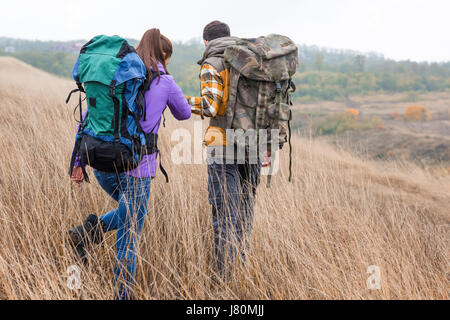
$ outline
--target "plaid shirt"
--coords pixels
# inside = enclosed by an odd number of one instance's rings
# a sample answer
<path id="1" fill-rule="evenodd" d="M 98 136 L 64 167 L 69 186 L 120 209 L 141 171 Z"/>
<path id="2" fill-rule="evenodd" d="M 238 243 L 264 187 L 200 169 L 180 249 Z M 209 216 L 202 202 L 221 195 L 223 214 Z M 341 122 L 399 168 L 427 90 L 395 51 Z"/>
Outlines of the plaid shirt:
<path id="1" fill-rule="evenodd" d="M 219 108 L 223 101 L 224 95 L 224 84 L 223 80 L 221 76 L 215 68 L 208 64 L 204 64 L 201 70 L 200 76 L 201 84 L 201 97 L 193 97 L 187 96 L 188 101 L 191 106 L 191 110 L 193 114 L 202 115 L 208 117 L 215 117 L 219 112 Z"/>

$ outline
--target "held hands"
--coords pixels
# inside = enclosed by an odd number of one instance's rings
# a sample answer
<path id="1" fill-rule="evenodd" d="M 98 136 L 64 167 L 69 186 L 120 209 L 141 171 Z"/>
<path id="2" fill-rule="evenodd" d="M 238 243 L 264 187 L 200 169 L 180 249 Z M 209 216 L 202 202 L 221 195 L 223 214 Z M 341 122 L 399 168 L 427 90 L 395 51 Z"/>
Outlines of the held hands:
<path id="1" fill-rule="evenodd" d="M 264 157 L 264 162 L 262 163 L 262 167 L 264 168 L 269 167 L 271 166 L 271 162 L 272 154 L 269 150 Z"/>
<path id="2" fill-rule="evenodd" d="M 81 186 L 81 185 L 84 180 L 84 175 L 81 167 L 74 167 L 72 174 L 71 181 L 76 183 L 80 188 Z"/>

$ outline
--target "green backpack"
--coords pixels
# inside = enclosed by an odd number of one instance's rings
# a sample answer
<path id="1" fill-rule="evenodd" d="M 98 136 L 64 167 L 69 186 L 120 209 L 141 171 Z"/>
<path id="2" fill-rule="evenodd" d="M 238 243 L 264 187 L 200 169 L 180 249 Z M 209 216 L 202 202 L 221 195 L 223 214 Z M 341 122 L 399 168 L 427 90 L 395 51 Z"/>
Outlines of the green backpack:
<path id="1" fill-rule="evenodd" d="M 145 66 L 133 47 L 123 38 L 116 36 L 107 36 L 101 35 L 94 38 L 83 46 L 78 59 L 73 69 L 73 76 L 78 88 L 72 91 L 68 97 L 67 102 L 72 94 L 79 91 L 80 124 L 71 160 L 70 169 L 70 175 L 77 161 L 90 166 L 100 171 L 122 173 L 137 168 L 144 155 L 159 152 L 157 145 L 158 134 L 144 132 L 140 124 L 140 120 L 145 117 L 145 100 L 144 96 L 155 76 L 148 74 Z M 83 118 L 81 92 L 85 93 L 88 106 L 87 112 Z M 165 170 L 161 167 L 162 173 L 167 177 Z M 88 178 L 84 170 L 86 182 Z"/>
<path id="2" fill-rule="evenodd" d="M 289 141 L 290 151 L 290 170 L 289 181 L 292 181 L 292 152 L 290 123 L 292 116 L 291 108 L 292 104 L 291 95 L 296 89 L 292 79 L 297 70 L 298 62 L 298 48 L 292 40 L 285 36 L 273 34 L 268 36 L 254 39 L 240 39 L 236 45 L 231 46 L 226 49 L 224 55 L 225 60 L 230 70 L 230 86 L 229 101 L 227 107 L 227 128 L 250 130 L 266 130 L 269 138 L 268 144 L 270 148 L 270 136 L 271 130 L 279 130 L 279 147 L 282 148 L 285 143 Z M 269 173 L 268 182 L 269 187 L 271 175 Z"/>

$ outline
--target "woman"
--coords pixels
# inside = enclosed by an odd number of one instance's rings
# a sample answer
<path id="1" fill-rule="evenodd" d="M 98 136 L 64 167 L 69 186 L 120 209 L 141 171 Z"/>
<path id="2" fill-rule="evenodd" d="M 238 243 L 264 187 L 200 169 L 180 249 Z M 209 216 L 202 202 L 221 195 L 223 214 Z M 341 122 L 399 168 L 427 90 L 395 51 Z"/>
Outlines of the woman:
<path id="1" fill-rule="evenodd" d="M 86 262 L 86 245 L 90 242 L 97 244 L 103 242 L 103 233 L 117 230 L 117 238 L 116 242 L 117 256 L 115 271 L 116 299 L 129 299 L 132 285 L 134 280 L 138 242 L 148 210 L 151 180 L 156 174 L 158 153 L 144 157 L 139 166 L 133 171 L 121 174 L 119 179 L 115 173 L 106 173 L 94 170 L 95 175 L 101 187 L 118 203 L 118 207 L 99 218 L 95 215 L 90 215 L 84 223 L 69 232 L 71 241 L 82 259 Z M 141 125 L 145 132 L 158 132 L 163 112 L 167 105 L 174 117 L 178 120 L 190 119 L 191 109 L 181 90 L 169 74 L 167 69 L 173 50 L 170 40 L 161 34 L 158 29 L 151 29 L 144 34 L 136 50 L 148 70 L 156 71 L 158 78 L 154 80 L 145 95 L 146 107 L 146 121 L 140 120 Z M 80 185 L 84 179 L 81 167 L 77 166 L 73 171 L 72 180 Z"/>

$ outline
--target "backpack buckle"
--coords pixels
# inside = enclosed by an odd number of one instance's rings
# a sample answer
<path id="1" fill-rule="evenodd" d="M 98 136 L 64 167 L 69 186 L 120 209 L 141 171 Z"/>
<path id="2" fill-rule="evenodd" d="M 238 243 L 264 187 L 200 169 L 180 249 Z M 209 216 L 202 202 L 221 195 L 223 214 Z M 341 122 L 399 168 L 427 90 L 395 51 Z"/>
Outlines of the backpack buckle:
<path id="1" fill-rule="evenodd" d="M 81 83 L 77 81 L 76 83 L 79 91 L 85 93 L 85 91 Z"/>
<path id="2" fill-rule="evenodd" d="M 114 97 L 116 93 L 115 91 L 116 87 L 116 80 L 113 80 L 110 85 L 109 88 L 109 93 L 110 97 Z"/>
<path id="3" fill-rule="evenodd" d="M 281 93 L 281 88 L 282 90 L 281 83 L 280 82 L 276 82 L 276 91 L 277 93 Z"/>

